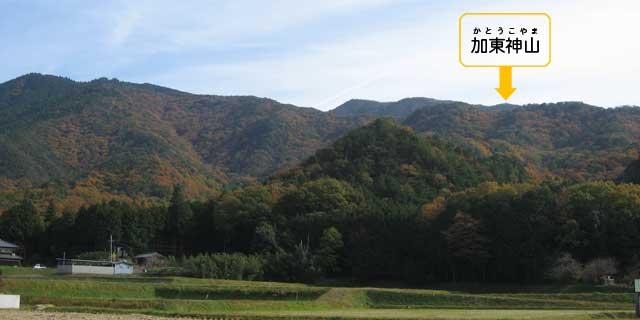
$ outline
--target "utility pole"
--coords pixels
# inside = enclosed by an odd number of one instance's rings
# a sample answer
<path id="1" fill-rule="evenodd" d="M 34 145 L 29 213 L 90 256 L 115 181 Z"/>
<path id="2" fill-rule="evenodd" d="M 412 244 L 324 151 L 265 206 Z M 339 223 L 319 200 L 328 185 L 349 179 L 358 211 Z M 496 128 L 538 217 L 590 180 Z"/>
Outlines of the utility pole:
<path id="1" fill-rule="evenodd" d="M 113 262 L 113 238 L 111 233 L 109 242 L 110 244 L 110 254 L 109 259 L 110 257 L 110 262 Z"/>
<path id="2" fill-rule="evenodd" d="M 635 309 L 635 313 L 636 317 L 640 317 L 640 279 L 635 279 L 634 282 L 635 293 L 634 297 Z"/>

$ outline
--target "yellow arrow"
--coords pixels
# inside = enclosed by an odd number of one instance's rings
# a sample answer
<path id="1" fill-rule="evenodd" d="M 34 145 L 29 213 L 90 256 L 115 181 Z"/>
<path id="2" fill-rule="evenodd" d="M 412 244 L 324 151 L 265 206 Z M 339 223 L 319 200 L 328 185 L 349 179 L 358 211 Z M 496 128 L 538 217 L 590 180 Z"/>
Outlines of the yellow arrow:
<path id="1" fill-rule="evenodd" d="M 501 96 L 504 100 L 508 100 L 511 95 L 517 90 L 512 87 L 512 66 L 499 66 L 499 87 L 495 89 Z"/>

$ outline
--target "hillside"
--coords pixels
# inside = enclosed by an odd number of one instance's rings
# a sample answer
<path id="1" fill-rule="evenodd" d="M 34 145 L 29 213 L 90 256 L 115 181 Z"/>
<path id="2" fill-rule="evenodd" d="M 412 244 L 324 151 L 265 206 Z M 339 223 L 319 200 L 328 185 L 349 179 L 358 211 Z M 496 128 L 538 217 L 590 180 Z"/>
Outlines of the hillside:
<path id="1" fill-rule="evenodd" d="M 464 189 L 478 184 L 484 181 L 493 181 L 514 183 L 527 181 L 529 177 L 525 165 L 515 158 L 497 154 L 489 156 L 476 156 L 438 138 L 418 136 L 411 128 L 402 126 L 390 119 L 379 119 L 370 124 L 352 131 L 328 148 L 320 150 L 296 168 L 283 175 L 285 181 L 305 182 L 326 177 L 338 179 L 369 191 L 377 197 L 411 202 L 419 204 L 432 200 L 436 195 Z"/>
<path id="2" fill-rule="evenodd" d="M 183 184 L 188 197 L 205 199 L 223 189 L 265 178 L 294 166 L 350 131 L 380 117 L 390 117 L 441 144 L 453 145 L 468 158 L 499 163 L 508 162 L 507 171 L 488 173 L 497 180 L 524 176 L 522 171 L 510 172 L 520 166 L 534 180 L 557 177 L 580 181 L 617 178 L 638 155 L 640 136 L 640 107 L 628 107 L 606 109 L 577 102 L 520 106 L 502 104 L 490 107 L 424 98 L 409 98 L 394 102 L 351 100 L 329 112 L 279 103 L 273 100 L 249 96 L 196 95 L 148 84 L 137 84 L 102 78 L 88 82 L 78 82 L 61 77 L 31 74 L 0 84 L 0 209 L 15 203 L 26 194 L 43 204 L 50 198 L 74 208 L 81 205 L 114 198 L 128 201 L 165 200 L 175 183 Z M 355 144 L 366 143 L 369 136 L 363 135 Z"/>
<path id="3" fill-rule="evenodd" d="M 437 105 L 447 105 L 445 104 L 455 103 L 451 101 L 445 101 L 428 98 L 408 98 L 393 102 L 380 102 L 368 100 L 354 99 L 350 100 L 330 111 L 330 112 L 342 117 L 349 116 L 389 117 L 398 118 L 403 118 L 409 115 L 419 109 L 426 108 Z"/>
<path id="4" fill-rule="evenodd" d="M 0 199 L 0 205 L 13 202 L 22 189 L 31 189 L 31 196 L 61 199 L 75 206 L 110 198 L 165 198 L 175 183 L 183 184 L 190 197 L 208 197 L 226 184 L 269 175 L 277 169 L 298 162 L 365 120 L 339 119 L 332 115 L 308 108 L 300 108 L 257 97 L 231 97 L 195 95 L 146 84 L 133 84 L 116 80 L 100 79 L 84 83 L 58 77 L 31 74 L 0 84 Z"/>
<path id="5" fill-rule="evenodd" d="M 428 98 L 413 97 L 415 98 L 407 98 L 393 102 L 380 102 L 368 100 L 356 99 L 350 100 L 330 111 L 332 113 L 340 117 L 351 116 L 361 116 L 374 118 L 385 117 L 390 117 L 402 120 L 418 110 L 434 107 L 461 105 L 472 107 L 472 105 L 456 101 L 439 100 Z M 509 104 L 501 104 L 493 106 L 487 106 L 475 105 L 484 110 L 513 110 L 520 106 Z"/>
<path id="6" fill-rule="evenodd" d="M 463 147 L 474 153 L 487 156 L 497 154 L 507 155 L 522 159 L 538 179 L 560 177 L 578 181 L 615 179 L 622 173 L 628 164 L 636 158 L 640 139 L 640 128 L 636 125 L 640 119 L 640 107 L 623 107 L 607 109 L 578 102 L 570 102 L 519 106 L 507 104 L 492 106 L 483 106 L 451 101 L 444 101 L 425 98 L 409 98 L 394 102 L 378 102 L 366 100 L 351 100 L 331 111 L 339 116 L 357 116 L 373 118 L 384 117 L 394 117 L 421 134 L 434 135 Z"/>
<path id="7" fill-rule="evenodd" d="M 592 106 L 577 101 L 551 104 L 531 105 L 503 110 L 496 108 L 489 109 L 462 104 L 443 105 L 420 109 L 405 119 L 404 124 L 423 134 L 436 135 L 461 144 L 479 154 L 511 154 L 522 159 L 534 170 L 539 178 L 558 177 L 581 181 L 589 180 L 614 179 L 619 176 L 627 165 L 636 158 L 640 139 L 640 107 L 623 107 L 608 109 Z"/>

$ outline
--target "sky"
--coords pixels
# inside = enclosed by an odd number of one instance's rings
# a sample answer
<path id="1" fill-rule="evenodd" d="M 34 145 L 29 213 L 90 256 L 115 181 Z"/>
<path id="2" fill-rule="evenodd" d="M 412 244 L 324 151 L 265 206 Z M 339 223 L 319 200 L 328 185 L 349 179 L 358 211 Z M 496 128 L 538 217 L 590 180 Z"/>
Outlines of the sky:
<path id="1" fill-rule="evenodd" d="M 459 16 L 465 12 L 546 12 L 552 17 L 552 64 L 545 68 L 513 68 L 513 83 L 517 90 L 508 102 L 518 104 L 567 101 L 580 101 L 600 106 L 640 105 L 640 40 L 640 1 L 636 0 L 450 1 L 375 0 L 313 1 L 166 1 L 160 0 L 122 1 L 60 0 L 54 1 L 0 0 L 0 62 L 0 83 L 31 72 L 59 75 L 83 82 L 104 77 L 125 81 L 151 83 L 193 93 L 224 95 L 254 95 L 300 106 L 329 110 L 352 98 L 393 101 L 408 97 L 427 97 L 490 105 L 504 102 L 494 89 L 498 84 L 498 68 L 465 68 L 458 63 L 457 25 Z"/>

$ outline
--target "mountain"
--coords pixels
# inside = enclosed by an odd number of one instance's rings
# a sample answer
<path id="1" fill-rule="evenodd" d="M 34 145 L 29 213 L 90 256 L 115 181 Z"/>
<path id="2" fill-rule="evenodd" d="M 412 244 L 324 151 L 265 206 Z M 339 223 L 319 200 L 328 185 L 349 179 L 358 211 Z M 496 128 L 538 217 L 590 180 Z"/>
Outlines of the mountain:
<path id="1" fill-rule="evenodd" d="M 438 194 L 462 190 L 485 181 L 491 181 L 517 183 L 530 180 L 526 166 L 516 158 L 497 154 L 486 156 L 475 155 L 442 140 L 433 137 L 417 135 L 411 128 L 401 125 L 390 119 L 378 119 L 372 123 L 352 131 L 335 142 L 331 147 L 320 150 L 296 168 L 279 177 L 285 181 L 305 182 L 328 177 L 340 180 L 370 191 L 378 198 L 400 199 L 421 204 L 431 200 Z"/>
<path id="2" fill-rule="evenodd" d="M 330 111 L 332 113 L 340 117 L 359 116 L 372 118 L 389 117 L 399 119 L 403 119 L 409 116 L 415 112 L 422 109 L 434 107 L 442 107 L 460 105 L 464 105 L 470 107 L 477 107 L 486 110 L 498 111 L 499 110 L 512 110 L 520 107 L 520 106 L 506 103 L 493 106 L 472 105 L 457 101 L 441 100 L 426 98 L 415 97 L 413 98 L 407 98 L 394 102 L 380 102 L 368 100 L 356 99 L 350 100 Z"/>
<path id="3" fill-rule="evenodd" d="M 451 149 L 469 164 L 460 168 L 481 172 L 481 178 L 509 181 L 530 179 L 537 180 L 558 177 L 577 181 L 616 179 L 638 155 L 640 136 L 640 107 L 601 108 L 577 102 L 517 106 L 508 104 L 484 106 L 425 98 L 409 98 L 394 102 L 351 100 L 329 112 L 283 104 L 270 99 L 247 96 L 197 95 L 148 84 L 137 84 L 103 78 L 85 83 L 50 75 L 30 74 L 0 84 L 0 211 L 27 196 L 45 204 L 50 199 L 72 208 L 86 204 L 111 199 L 131 201 L 165 200 L 175 184 L 182 184 L 188 197 L 198 199 L 207 198 L 223 189 L 268 177 L 296 166 L 349 132 L 381 117 L 391 117 L 430 141 L 432 150 Z M 345 167 L 344 159 L 351 159 L 350 155 L 336 148 L 335 153 L 341 156 L 331 161 L 321 172 Z M 440 170 L 448 188 L 452 178 L 449 166 L 426 170 L 428 182 Z M 352 144 L 368 144 L 368 135 L 354 133 L 347 141 Z M 408 161 L 393 163 L 413 173 L 413 163 Z M 351 181 L 361 173 L 351 167 L 350 177 L 338 177 Z M 383 144 L 374 147 L 398 152 L 393 145 Z M 377 132 L 366 132 L 375 138 Z"/>
<path id="4" fill-rule="evenodd" d="M 637 155 L 640 135 L 640 108 L 628 106 L 608 109 L 589 105 L 579 102 L 569 102 L 520 106 L 509 104 L 490 106 L 474 105 L 453 101 L 444 101 L 426 98 L 409 98 L 394 102 L 378 102 L 366 100 L 351 100 L 330 112 L 342 117 L 355 115 L 369 118 L 390 117 L 398 119 L 418 133 L 426 135 L 435 135 L 481 155 L 501 154 L 519 158 L 529 169 L 536 179 L 559 177 L 580 181 L 591 180 L 608 180 L 617 178 Z"/>
<path id="5" fill-rule="evenodd" d="M 301 108 L 267 99 L 248 96 L 218 96 L 196 95 L 147 84 L 135 84 L 102 78 L 88 82 L 77 82 L 64 78 L 34 73 L 0 84 L 0 206 L 14 202 L 21 190 L 29 189 L 32 197 L 64 199 L 73 206 L 113 198 L 131 199 L 146 198 L 164 199 L 176 183 L 183 184 L 189 197 L 208 197 L 227 184 L 270 175 L 277 169 L 294 164 L 336 139 L 348 130 L 364 123 L 364 119 L 342 118 L 310 108 Z"/>
<path id="6" fill-rule="evenodd" d="M 559 103 L 530 105 L 502 110 L 496 107 L 489 109 L 460 103 L 436 106 L 418 110 L 405 119 L 403 123 L 426 135 L 435 135 L 458 143 L 485 155 L 498 153 L 516 155 L 531 167 L 539 178 L 560 177 L 575 180 L 591 180 L 614 179 L 619 176 L 628 164 L 636 158 L 640 140 L 640 108 L 634 107 L 602 108 L 578 102 Z"/>
<path id="7" fill-rule="evenodd" d="M 376 118 L 381 117 L 403 118 L 420 109 L 440 105 L 448 105 L 456 102 L 451 101 L 439 100 L 428 98 L 408 98 L 393 102 L 378 102 L 369 100 L 353 99 L 348 101 L 329 112 L 341 117 L 350 116 L 364 116 Z"/>

